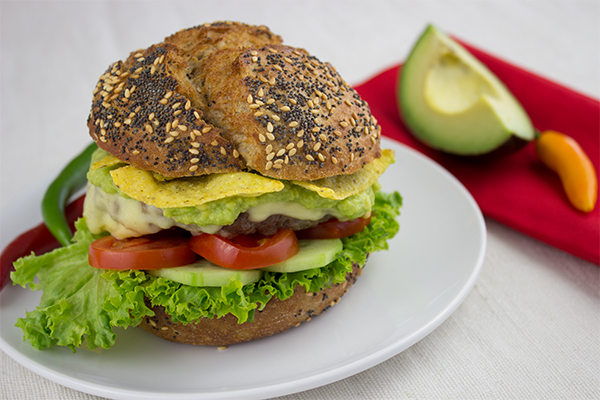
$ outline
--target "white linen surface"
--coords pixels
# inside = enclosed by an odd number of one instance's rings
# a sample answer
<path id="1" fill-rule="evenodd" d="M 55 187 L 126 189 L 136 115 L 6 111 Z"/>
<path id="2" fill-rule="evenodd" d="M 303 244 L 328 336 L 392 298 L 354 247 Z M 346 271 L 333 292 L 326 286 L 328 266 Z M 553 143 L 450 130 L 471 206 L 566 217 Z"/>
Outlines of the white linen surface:
<path id="1" fill-rule="evenodd" d="M 131 50 L 145 47 L 180 29 L 215 20 L 234 20 L 267 25 L 290 45 L 304 47 L 322 60 L 331 62 L 348 82 L 356 84 L 403 60 L 428 22 L 499 57 L 593 97 L 600 98 L 600 1 L 261 1 L 133 2 L 1 1 L 1 210 L 5 210 L 49 172 L 57 170 L 88 143 L 85 124 L 91 101 L 91 93 L 98 78 L 111 62 L 125 58 Z M 483 268 L 473 290 L 456 312 L 433 333 L 400 354 L 368 370 L 332 384 L 283 397 L 287 399 L 587 399 L 600 398 L 600 333 L 599 268 L 523 235 L 487 218 L 488 246 Z M 4 399 L 98 399 L 37 376 L 2 353 L 0 397 Z M 2 237 L 2 246 L 12 238 Z"/>

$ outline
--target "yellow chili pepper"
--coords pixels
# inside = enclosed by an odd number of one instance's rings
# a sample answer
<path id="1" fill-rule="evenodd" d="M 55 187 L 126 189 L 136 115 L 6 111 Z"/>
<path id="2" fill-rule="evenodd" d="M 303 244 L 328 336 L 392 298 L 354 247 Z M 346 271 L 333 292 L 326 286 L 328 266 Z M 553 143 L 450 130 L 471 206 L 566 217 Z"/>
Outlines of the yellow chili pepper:
<path id="1" fill-rule="evenodd" d="M 598 183 L 596 172 L 594 167 L 588 156 L 574 139 L 564 134 L 553 131 L 544 131 L 539 136 L 536 143 L 536 152 L 542 163 L 559 175 L 568 198 L 572 205 L 577 209 L 585 212 L 589 212 L 593 210 L 597 201 Z"/>

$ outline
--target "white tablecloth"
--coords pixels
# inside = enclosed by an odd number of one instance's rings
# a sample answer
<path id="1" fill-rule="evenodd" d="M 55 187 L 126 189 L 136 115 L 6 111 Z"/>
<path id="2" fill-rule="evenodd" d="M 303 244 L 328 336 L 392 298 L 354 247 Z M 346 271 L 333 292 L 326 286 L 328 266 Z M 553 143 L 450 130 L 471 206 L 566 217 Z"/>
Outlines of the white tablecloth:
<path id="1" fill-rule="evenodd" d="M 85 124 L 96 79 L 112 61 L 125 58 L 130 50 L 147 47 L 179 29 L 216 20 L 233 20 L 266 25 L 283 37 L 288 44 L 305 48 L 323 60 L 330 61 L 347 81 L 356 85 L 380 71 L 404 60 L 411 46 L 429 22 L 482 49 L 595 98 L 600 98 L 600 2 L 594 1 L 394 1 L 337 1 L 91 2 L 1 2 L 1 206 L 3 211 L 51 171 L 56 171 L 88 142 Z M 453 315 L 434 332 L 404 352 L 368 370 L 332 384 L 284 397 L 290 399 L 590 399 L 600 397 L 600 333 L 599 268 L 523 235 L 487 218 L 488 247 L 482 271 L 471 293 Z M 2 399 L 94 399 L 98 397 L 72 390 L 32 373 L 2 353 L 0 395 Z M 1 237 L 4 246 L 12 237 Z"/>

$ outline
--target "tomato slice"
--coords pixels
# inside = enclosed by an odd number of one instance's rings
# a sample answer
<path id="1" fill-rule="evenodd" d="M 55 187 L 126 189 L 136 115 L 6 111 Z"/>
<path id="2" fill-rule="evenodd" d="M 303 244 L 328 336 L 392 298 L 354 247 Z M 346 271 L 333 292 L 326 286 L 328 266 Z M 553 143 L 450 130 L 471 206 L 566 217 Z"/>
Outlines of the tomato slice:
<path id="1" fill-rule="evenodd" d="M 197 260 L 197 256 L 188 246 L 189 237 L 180 234 L 169 232 L 161 232 L 161 233 L 134 238 L 119 240 L 111 236 L 104 237 L 93 242 L 90 246 L 88 258 L 89 262 L 92 267 L 103 269 L 117 269 L 121 270 L 130 269 L 143 270 L 168 268 L 181 266 L 193 263 Z"/>
<path id="2" fill-rule="evenodd" d="M 295 255 L 299 249 L 297 238 L 292 229 L 279 230 L 273 237 L 247 237 L 239 236 L 231 240 L 217 235 L 201 234 L 190 239 L 190 248 L 196 253 L 217 265 L 231 269 L 256 269 L 279 263 Z"/>
<path id="3" fill-rule="evenodd" d="M 350 221 L 340 221 L 336 219 L 331 219 L 311 228 L 309 228 L 296 232 L 299 239 L 327 239 L 342 238 L 350 236 L 362 231 L 371 222 L 371 216 L 365 218 L 361 217 Z"/>

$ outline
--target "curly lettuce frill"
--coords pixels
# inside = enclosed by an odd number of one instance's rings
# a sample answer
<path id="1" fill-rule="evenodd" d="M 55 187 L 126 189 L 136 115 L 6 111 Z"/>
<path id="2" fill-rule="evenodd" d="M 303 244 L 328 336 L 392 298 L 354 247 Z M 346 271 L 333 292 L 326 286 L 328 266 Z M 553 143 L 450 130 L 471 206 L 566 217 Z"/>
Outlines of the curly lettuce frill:
<path id="1" fill-rule="evenodd" d="M 18 321 L 15 325 L 23 330 L 24 337 L 34 348 L 43 349 L 54 345 L 67 346 L 73 350 L 84 345 L 92 349 L 99 347 L 108 348 L 114 345 L 116 336 L 112 328 L 136 326 L 146 317 L 155 314 L 145 303 L 146 298 L 152 305 L 164 306 L 174 322 L 191 323 L 200 318 L 221 317 L 230 313 L 238 318 L 239 323 L 253 320 L 255 310 L 263 308 L 273 296 L 283 301 L 292 295 L 296 286 L 301 285 L 308 291 L 318 291 L 327 286 L 344 281 L 354 262 L 363 266 L 369 253 L 387 249 L 387 241 L 398 232 L 399 225 L 396 220 L 402 200 L 398 193 L 388 194 L 379 192 L 376 196 L 371 223 L 364 231 L 343 240 L 344 248 L 335 261 L 325 267 L 290 273 L 266 272 L 262 280 L 254 284 L 244 285 L 234 280 L 224 287 L 192 287 L 134 270 L 101 270 L 90 267 L 88 263 L 88 251 L 90 243 L 102 236 L 90 234 L 83 218 L 76 222 L 76 231 L 73 244 L 39 256 L 33 254 L 18 260 L 11 276 L 14 283 L 35 290 L 43 291 L 39 306 Z"/>

